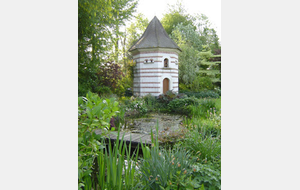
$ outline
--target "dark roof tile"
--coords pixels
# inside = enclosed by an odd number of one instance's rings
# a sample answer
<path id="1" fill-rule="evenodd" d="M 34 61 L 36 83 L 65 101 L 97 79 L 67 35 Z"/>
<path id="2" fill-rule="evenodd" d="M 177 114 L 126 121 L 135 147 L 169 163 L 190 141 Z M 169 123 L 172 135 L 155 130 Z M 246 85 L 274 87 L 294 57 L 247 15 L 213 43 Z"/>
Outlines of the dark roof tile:
<path id="1" fill-rule="evenodd" d="M 181 50 L 177 45 L 168 35 L 160 22 L 157 18 L 156 15 L 149 24 L 144 33 L 141 37 L 129 50 L 130 51 L 132 51 L 136 49 L 154 48 L 158 47 L 165 48 L 177 49 L 181 51 Z"/>

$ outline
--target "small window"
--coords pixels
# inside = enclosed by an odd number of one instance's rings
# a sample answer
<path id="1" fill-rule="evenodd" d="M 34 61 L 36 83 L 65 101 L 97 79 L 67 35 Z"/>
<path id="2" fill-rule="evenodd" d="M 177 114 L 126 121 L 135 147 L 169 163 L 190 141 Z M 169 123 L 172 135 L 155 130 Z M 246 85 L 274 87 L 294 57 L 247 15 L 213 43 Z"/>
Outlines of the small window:
<path id="1" fill-rule="evenodd" d="M 166 57 L 164 60 L 164 67 L 168 67 L 168 59 Z"/>
<path id="2" fill-rule="evenodd" d="M 145 63 L 148 63 L 148 59 L 145 59 Z"/>
<path id="3" fill-rule="evenodd" d="M 150 62 L 153 63 L 153 59 L 150 59 Z"/>

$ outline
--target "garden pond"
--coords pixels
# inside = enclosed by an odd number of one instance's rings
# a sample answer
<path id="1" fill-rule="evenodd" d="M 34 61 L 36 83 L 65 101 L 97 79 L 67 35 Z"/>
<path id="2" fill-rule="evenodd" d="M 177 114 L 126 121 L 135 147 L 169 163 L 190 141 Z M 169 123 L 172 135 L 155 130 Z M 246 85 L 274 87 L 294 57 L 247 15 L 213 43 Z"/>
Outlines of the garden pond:
<path id="1" fill-rule="evenodd" d="M 146 118 L 126 118 L 125 123 L 126 124 L 122 126 L 122 131 L 127 132 L 145 134 L 151 135 L 151 128 L 154 133 L 156 130 L 156 126 L 158 122 L 158 128 L 159 132 L 164 131 L 165 131 L 167 135 L 168 133 L 172 131 L 176 131 L 180 129 L 182 122 L 185 116 L 177 115 L 173 115 L 162 113 L 150 113 L 149 115 L 148 113 Z"/>

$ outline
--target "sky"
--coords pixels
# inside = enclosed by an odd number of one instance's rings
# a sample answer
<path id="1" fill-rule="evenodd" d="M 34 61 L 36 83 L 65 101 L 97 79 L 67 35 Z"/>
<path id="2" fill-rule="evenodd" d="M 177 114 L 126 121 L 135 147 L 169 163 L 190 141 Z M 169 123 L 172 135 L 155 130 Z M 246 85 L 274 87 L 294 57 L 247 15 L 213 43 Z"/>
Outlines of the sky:
<path id="1" fill-rule="evenodd" d="M 209 20 L 212 24 L 212 27 L 215 29 L 220 40 L 219 40 L 221 43 L 221 0 L 181 0 L 182 3 L 184 7 L 187 11 L 187 13 L 192 14 L 192 15 L 197 13 L 201 14 L 205 14 L 209 19 Z M 162 19 L 163 15 L 168 9 L 168 4 L 172 5 L 176 4 L 177 0 L 139 0 L 138 6 L 137 7 L 137 11 L 138 13 L 142 13 L 148 18 L 149 22 L 153 19 L 154 15 L 155 16 L 160 20 Z"/>

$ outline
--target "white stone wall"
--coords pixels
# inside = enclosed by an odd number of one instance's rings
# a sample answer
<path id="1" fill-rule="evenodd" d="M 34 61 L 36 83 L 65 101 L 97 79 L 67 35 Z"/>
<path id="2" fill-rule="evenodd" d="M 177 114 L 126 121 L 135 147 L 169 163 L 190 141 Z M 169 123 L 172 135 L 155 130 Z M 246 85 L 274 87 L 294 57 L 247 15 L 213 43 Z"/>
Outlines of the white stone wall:
<path id="1" fill-rule="evenodd" d="M 163 93 L 163 80 L 168 77 L 169 81 L 169 89 L 175 91 L 173 92 L 178 92 L 178 56 L 179 50 L 170 49 L 154 48 L 156 49 L 151 49 L 135 51 L 133 53 L 133 58 L 136 63 L 136 67 L 134 73 L 134 86 L 133 93 L 140 96 L 144 96 L 150 93 L 155 96 Z M 169 60 L 168 66 L 166 69 L 164 66 L 164 59 L 166 58 Z M 146 58 L 148 61 L 148 63 L 145 63 Z M 153 58 L 153 62 L 149 61 Z"/>

